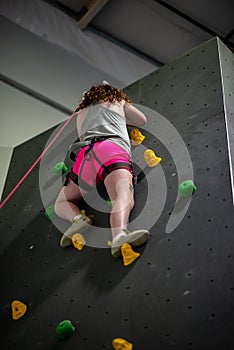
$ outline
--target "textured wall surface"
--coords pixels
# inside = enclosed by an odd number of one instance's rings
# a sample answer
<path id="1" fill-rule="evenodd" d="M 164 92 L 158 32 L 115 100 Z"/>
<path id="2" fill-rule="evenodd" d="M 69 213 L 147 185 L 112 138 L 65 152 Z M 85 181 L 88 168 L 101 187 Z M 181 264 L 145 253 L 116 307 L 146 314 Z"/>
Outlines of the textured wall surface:
<path id="1" fill-rule="evenodd" d="M 61 185 L 61 178 L 55 178 L 51 167 L 57 162 L 62 151 L 59 143 L 50 151 L 43 162 L 31 174 L 1 211 L 1 285 L 0 302 L 1 308 L 0 319 L 2 332 L 1 343 L 3 349 L 111 349 L 112 338 L 123 337 L 134 344 L 134 350 L 201 349 L 233 350 L 234 268 L 234 226 L 229 155 L 222 89 L 218 40 L 214 38 L 176 61 L 165 66 L 128 87 L 126 91 L 136 104 L 148 115 L 148 125 L 141 130 L 146 137 L 142 145 L 133 147 L 133 157 L 136 173 L 144 175 L 135 189 L 136 205 L 132 213 L 130 226 L 139 226 L 138 217 L 142 226 L 150 228 L 151 238 L 146 245 L 135 250 L 141 253 L 140 257 L 128 267 L 123 266 L 121 258 L 113 259 L 108 248 L 104 248 L 109 231 L 108 226 L 109 206 L 95 194 L 90 194 L 91 202 L 96 206 L 101 203 L 99 210 L 84 204 L 88 212 L 95 212 L 95 225 L 86 236 L 88 244 L 81 252 L 72 248 L 62 250 L 59 246 L 59 239 L 66 224 L 59 219 L 48 220 L 44 215 L 44 207 L 52 204 Z M 14 151 L 3 198 L 6 196 L 44 148 L 54 130 L 50 130 L 17 147 Z M 65 319 L 70 319 L 77 329 L 68 340 L 59 340 L 55 333 L 56 324 Z M 178 195 L 178 184 L 185 179 L 191 175 L 198 189 L 189 200 Z M 163 160 L 156 168 L 147 168 L 141 155 L 145 148 L 151 148 Z M 23 301 L 29 308 L 22 319 L 15 321 L 11 319 L 11 302 L 15 299 Z M 47 174 L 39 181 L 42 167 L 44 175 L 47 166 Z M 103 241 L 97 246 L 99 232 Z"/>

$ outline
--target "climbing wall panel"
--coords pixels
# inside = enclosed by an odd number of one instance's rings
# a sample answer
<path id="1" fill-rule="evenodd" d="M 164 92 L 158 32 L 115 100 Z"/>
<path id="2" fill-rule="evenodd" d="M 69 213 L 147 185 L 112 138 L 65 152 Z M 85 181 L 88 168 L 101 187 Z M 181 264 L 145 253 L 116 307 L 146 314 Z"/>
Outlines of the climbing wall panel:
<path id="1" fill-rule="evenodd" d="M 135 189 L 136 204 L 131 216 L 130 225 L 135 227 L 139 216 L 143 227 L 150 226 L 151 237 L 147 245 L 134 249 L 142 255 L 130 266 L 124 266 L 122 260 L 112 258 L 104 240 L 95 246 L 101 228 L 108 232 L 109 209 L 104 191 L 100 189 L 103 200 L 98 211 L 97 206 L 101 200 L 96 194 L 90 194 L 86 209 L 92 211 L 91 201 L 95 207 L 95 225 L 87 235 L 88 245 L 80 252 L 74 248 L 60 249 L 59 242 L 64 223 L 57 218 L 47 219 L 44 214 L 45 207 L 52 203 L 57 195 L 43 196 L 46 191 L 51 192 L 55 181 L 61 188 L 62 180 L 54 177 L 52 167 L 59 159 L 61 144 L 57 143 L 47 156 L 44 166 L 48 168 L 48 174 L 40 180 L 40 166 L 35 169 L 1 211 L 1 269 L 2 283 L 0 299 L 1 311 L 0 317 L 1 327 L 4 331 L 1 340 L 2 348 L 15 349 L 31 348 L 36 349 L 111 349 L 112 338 L 122 337 L 134 344 L 134 350 L 175 349 L 220 349 L 231 350 L 233 346 L 234 272 L 234 223 L 231 184 L 231 173 L 220 65 L 219 39 L 214 38 L 172 63 L 165 66 L 126 88 L 126 92 L 148 117 L 148 124 L 140 130 L 146 137 L 141 145 L 133 147 L 134 166 L 140 180 Z M 45 146 L 55 130 L 53 129 L 17 147 L 14 151 L 3 198 L 7 195 Z M 190 199 L 179 198 L 177 189 L 181 180 L 192 174 L 197 190 Z M 56 324 L 68 318 L 77 329 L 67 340 L 60 340 L 55 332 Z M 150 147 L 162 160 L 156 168 L 148 168 L 142 159 L 142 152 Z M 26 314 L 16 322 L 11 316 L 11 302 L 16 299 L 28 305 Z"/>

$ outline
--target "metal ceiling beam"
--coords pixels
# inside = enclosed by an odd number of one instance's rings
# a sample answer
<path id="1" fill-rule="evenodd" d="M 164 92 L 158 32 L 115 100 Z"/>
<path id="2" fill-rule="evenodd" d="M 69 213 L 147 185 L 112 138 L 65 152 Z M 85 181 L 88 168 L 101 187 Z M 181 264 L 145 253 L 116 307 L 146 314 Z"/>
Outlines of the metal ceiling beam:
<path id="1" fill-rule="evenodd" d="M 158 66 L 161 66 L 165 64 L 165 62 L 162 62 L 144 52 L 143 52 L 132 45 L 123 41 L 118 38 L 103 31 L 92 26 L 91 27 L 90 25 L 89 30 L 91 30 L 95 33 L 123 48 L 133 53 L 138 55 L 144 59 L 149 61 L 150 63 L 155 64 Z"/>
<path id="2" fill-rule="evenodd" d="M 107 3 L 110 0 L 94 0 L 90 2 L 87 7 L 87 12 L 80 18 L 78 22 L 78 26 L 80 29 L 84 29 L 98 13 Z"/>
<path id="3" fill-rule="evenodd" d="M 228 39 L 231 38 L 234 34 L 234 29 L 232 29 L 225 37 L 226 40 L 230 40 Z"/>
<path id="4" fill-rule="evenodd" d="M 17 81 L 12 79 L 4 74 L 0 73 L 0 81 L 24 93 L 33 98 L 46 104 L 59 111 L 68 115 L 70 115 L 73 111 L 65 106 L 53 100 L 47 96 L 42 94 L 23 84 Z"/>
<path id="5" fill-rule="evenodd" d="M 191 23 L 199 28 L 203 30 L 209 34 L 213 36 L 218 36 L 226 45 L 230 47 L 230 46 L 233 47 L 233 43 L 231 42 L 226 38 L 218 34 L 214 31 L 208 27 L 202 24 L 191 17 L 187 15 L 173 6 L 169 4 L 162 0 L 153 0 L 157 3 L 166 8 L 177 15 Z"/>

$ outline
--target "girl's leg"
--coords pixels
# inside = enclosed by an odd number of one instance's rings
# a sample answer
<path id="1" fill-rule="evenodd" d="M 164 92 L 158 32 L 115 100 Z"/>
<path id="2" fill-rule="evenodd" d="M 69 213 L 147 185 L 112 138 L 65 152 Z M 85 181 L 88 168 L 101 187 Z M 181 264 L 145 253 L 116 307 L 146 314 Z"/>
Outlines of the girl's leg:
<path id="1" fill-rule="evenodd" d="M 116 169 L 106 176 L 104 183 L 112 204 L 112 208 L 110 216 L 110 224 L 113 238 L 118 234 L 122 232 L 122 230 L 127 228 L 130 213 L 134 205 L 133 189 L 132 180 L 132 174 L 126 169 Z"/>
<path id="2" fill-rule="evenodd" d="M 84 215 L 81 215 L 81 211 L 78 207 L 79 202 L 86 192 L 80 189 L 78 185 L 71 181 L 69 181 L 67 186 L 64 186 L 60 192 L 57 199 L 55 203 L 55 213 L 62 218 L 71 222 L 72 224 L 63 234 L 60 240 L 60 246 L 64 248 L 72 245 L 72 237 L 75 233 L 82 232 L 88 228 L 92 223 L 91 218 Z"/>
<path id="3" fill-rule="evenodd" d="M 73 218 L 78 215 L 81 214 L 80 210 L 77 205 L 82 198 L 85 194 L 86 193 L 84 190 L 80 189 L 78 185 L 77 185 L 72 181 L 70 180 L 67 185 L 68 186 L 63 186 L 56 200 L 54 208 L 56 215 L 57 215 L 62 218 L 71 222 L 73 222 Z"/>
<path id="4" fill-rule="evenodd" d="M 148 239 L 149 235 L 149 231 L 141 229 L 133 231 L 134 232 L 124 231 L 127 227 L 130 213 L 134 205 L 133 189 L 132 182 L 132 175 L 128 170 L 124 169 L 118 169 L 111 172 L 105 179 L 104 183 L 112 203 L 112 210 L 110 216 L 110 224 L 113 238 L 111 246 L 111 253 L 114 258 L 120 256 L 121 246 L 125 243 L 131 244 L 134 246 L 139 246 L 146 243 Z"/>

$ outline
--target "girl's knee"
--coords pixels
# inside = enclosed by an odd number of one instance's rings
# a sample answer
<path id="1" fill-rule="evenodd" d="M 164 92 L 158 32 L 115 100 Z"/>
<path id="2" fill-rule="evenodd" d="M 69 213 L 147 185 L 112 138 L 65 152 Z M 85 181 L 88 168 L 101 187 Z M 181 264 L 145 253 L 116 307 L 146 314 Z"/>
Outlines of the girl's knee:
<path id="1" fill-rule="evenodd" d="M 54 206 L 54 211 L 56 215 L 60 212 L 59 211 L 62 201 L 63 203 L 65 199 L 64 190 L 63 188 L 58 195 L 55 201 Z"/>
<path id="2" fill-rule="evenodd" d="M 59 198 L 57 198 L 54 204 L 54 211 L 57 216 L 58 214 L 59 209 L 58 209 L 60 202 L 58 199 Z"/>
<path id="3" fill-rule="evenodd" d="M 135 204 L 135 203 L 133 196 L 130 202 L 130 206 L 132 210 L 133 208 Z"/>
<path id="4" fill-rule="evenodd" d="M 128 195 L 125 193 L 126 194 L 119 195 L 116 199 L 112 201 L 112 210 L 114 211 L 129 210 L 129 209 L 132 210 L 134 206 L 135 202 L 133 197 Z"/>

